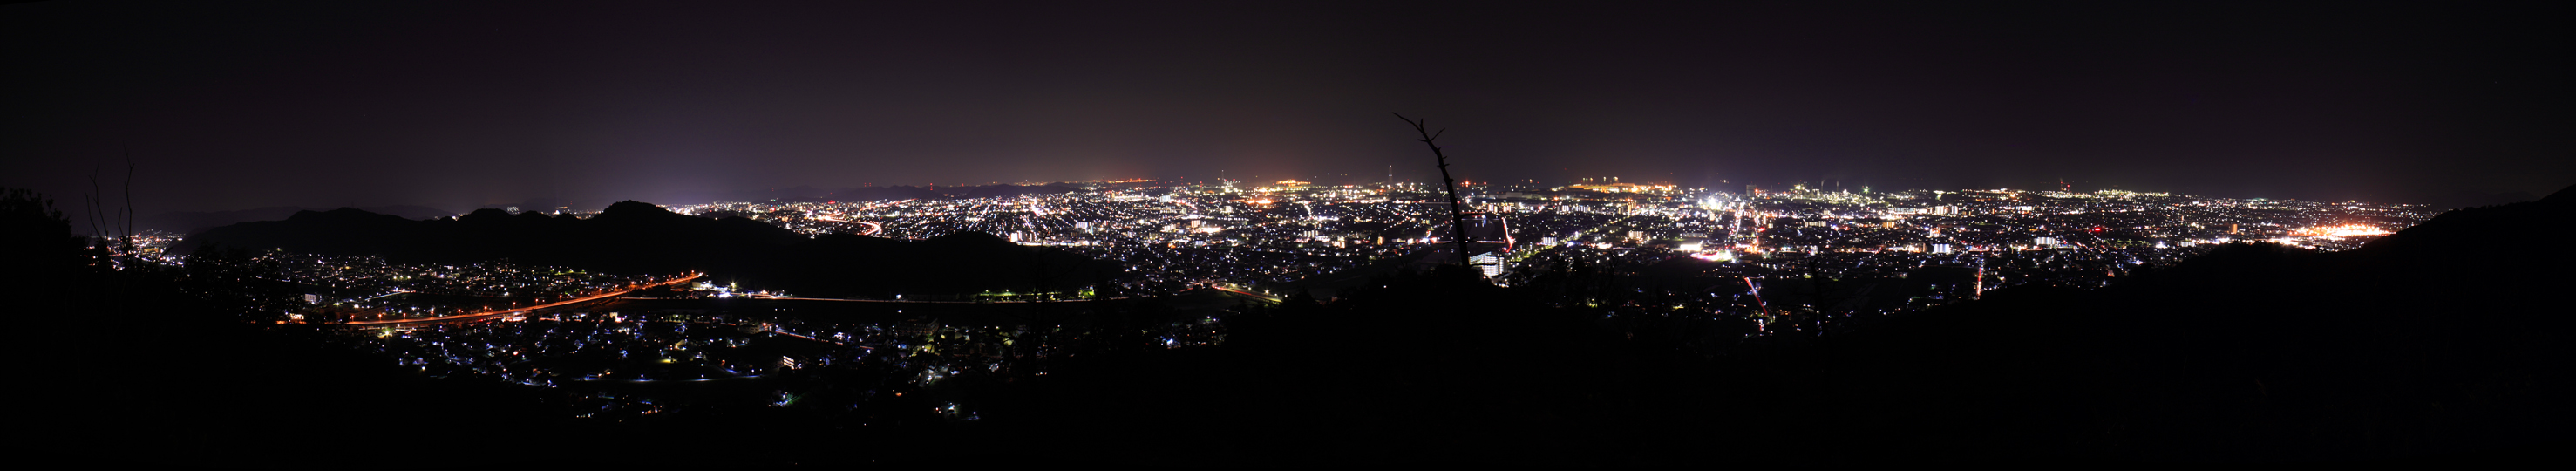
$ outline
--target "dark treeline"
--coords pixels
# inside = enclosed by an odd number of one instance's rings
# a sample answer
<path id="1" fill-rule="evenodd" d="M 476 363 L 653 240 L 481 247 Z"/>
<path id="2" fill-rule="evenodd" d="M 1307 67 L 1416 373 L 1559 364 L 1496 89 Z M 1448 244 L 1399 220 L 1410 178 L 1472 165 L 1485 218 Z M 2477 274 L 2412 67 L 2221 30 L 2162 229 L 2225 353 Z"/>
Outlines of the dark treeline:
<path id="1" fill-rule="evenodd" d="M 903 241 L 855 235 L 807 236 L 745 218 L 710 219 L 673 213 L 652 204 L 620 201 L 590 218 L 485 209 L 454 218 L 415 220 L 346 208 L 325 212 L 302 211 L 284 220 L 237 224 L 199 232 L 172 249 L 181 254 L 207 250 L 271 250 L 338 255 L 378 255 L 398 263 L 468 263 L 493 260 L 631 274 L 669 274 L 695 270 L 708 273 L 714 281 L 808 296 L 867 296 L 964 294 L 1008 290 L 1073 291 L 1116 275 L 1117 265 L 1050 248 L 1019 246 L 985 233 L 964 233 L 917 241 Z"/>
<path id="2" fill-rule="evenodd" d="M 183 267 L 134 262 L 111 254 L 111 241 L 73 236 L 70 223 L 41 196 L 13 191 L 0 199 L 0 291 L 9 302 L 13 357 L 31 360 L 30 381 L 15 381 L 14 404 L 47 412 L 29 415 L 18 427 L 34 433 L 17 459 L 26 463 L 95 462 L 151 462 L 199 467 L 343 467 L 384 450 L 366 445 L 418 434 L 458 437 L 489 433 L 495 427 L 578 431 L 555 419 L 542 394 L 501 385 L 427 379 L 363 353 L 329 345 L 309 331 L 275 325 L 297 302 L 295 287 L 258 278 L 276 268 L 243 257 L 193 256 Z"/>
<path id="3" fill-rule="evenodd" d="M 137 285 L 59 243 L 58 268 L 83 274 L 33 286 L 70 296 L 60 312 L 157 312 L 231 332 L 214 337 L 133 323 L 97 327 L 73 316 L 46 332 L 130 329 L 172 345 L 220 351 L 199 362 L 150 361 L 182 347 L 116 355 L 127 365 L 73 381 L 121 391 L 70 451 L 150 445 L 210 453 L 165 461 L 326 466 L 382 455 L 378 433 L 424 436 L 507 428 L 510 443 L 471 453 L 410 457 L 408 463 L 704 464 L 1051 463 L 1300 465 L 1409 462 L 1529 465 L 1886 464 L 2005 462 L 2493 461 L 2527 459 L 2568 438 L 2571 393 L 2565 289 L 2572 282 L 2564 241 L 2576 204 L 2565 190 L 2539 201 L 2455 211 L 2355 250 L 2325 254 L 2271 245 L 2233 245 L 2091 291 L 2025 286 L 1817 337 L 1745 337 L 1752 325 L 1660 310 L 1655 289 L 1589 266 L 1556 267 L 1510 289 L 1452 270 L 1381 275 L 1322 302 L 1301 292 L 1276 306 L 1243 303 L 1226 316 L 1227 343 L 1213 347 L 1162 349 L 1141 332 L 1174 319 L 1145 300 L 1098 303 L 1047 341 L 1071 346 L 1066 355 L 911 391 L 880 413 L 772 408 L 694 412 L 612 427 L 549 417 L 547 394 L 418 378 L 227 320 L 264 309 L 214 283 L 243 262 L 215 257 Z M 84 356 L 129 343 L 53 335 L 54 355 Z M 163 304 L 115 311 L 86 306 L 112 288 Z M 430 407 L 351 417 L 320 410 L 411 401 Z M 948 402 L 980 411 L 983 421 L 942 420 L 927 411 Z M 154 376 L 214 379 L 246 375 L 255 380 L 170 383 Z M 268 448 L 265 436 L 287 437 L 302 447 Z M 66 391 L 47 400 L 96 401 Z"/>
<path id="4" fill-rule="evenodd" d="M 950 199 L 1008 197 L 1036 194 L 1056 194 L 1074 192 L 1081 189 L 1066 184 L 1057 183 L 1040 185 L 1023 185 L 1001 184 L 945 187 L 929 186 L 847 187 L 828 191 L 806 186 L 760 191 L 738 191 L 724 195 L 719 201 L 802 202 L 854 201 L 925 199 Z"/>

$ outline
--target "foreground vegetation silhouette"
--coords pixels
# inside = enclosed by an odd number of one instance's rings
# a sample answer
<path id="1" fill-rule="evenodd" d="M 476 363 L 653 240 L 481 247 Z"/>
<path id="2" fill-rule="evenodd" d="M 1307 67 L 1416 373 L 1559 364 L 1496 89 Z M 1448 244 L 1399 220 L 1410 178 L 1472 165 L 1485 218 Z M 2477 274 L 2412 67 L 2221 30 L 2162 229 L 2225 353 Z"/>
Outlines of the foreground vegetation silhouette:
<path id="1" fill-rule="evenodd" d="M 1380 462 L 1524 464 L 1843 464 L 2024 461 L 2509 461 L 2568 438 L 2567 299 L 2569 257 L 2561 246 L 2576 206 L 2564 189 L 2539 201 L 2457 210 L 2349 252 L 2319 253 L 2273 245 L 2234 245 L 2092 291 L 2021 287 L 1816 338 L 1747 337 L 1751 324 L 1661 314 L 1641 291 L 1591 267 L 1556 267 L 1520 287 L 1499 288 L 1456 268 L 1384 275 L 1323 302 L 1301 293 L 1274 307 L 1245 303 L 1225 318 L 1231 335 L 1223 346 L 1164 350 L 1134 332 L 1163 315 L 1141 301 L 1111 304 L 1067 333 L 1086 340 L 1033 375 L 972 377 L 916 391 L 918 415 L 855 415 L 796 409 L 714 410 L 616 426 L 567 422 L 548 412 L 549 392 L 420 378 L 281 329 L 259 329 L 233 319 L 266 310 L 242 260 L 207 254 L 184 269 L 107 269 L 32 203 L 6 203 L 11 256 L 44 277 L 10 285 L 37 305 L 38 350 L 52 357 L 99 359 L 38 399 L 82 413 L 46 428 L 69 430 L 67 452 L 141 448 L 181 452 L 128 458 L 192 463 L 341 466 L 351 463 L 802 464 L 1058 462 L 1305 465 Z M 925 411 L 938 400 L 971 404 L 985 420 L 945 421 Z"/>

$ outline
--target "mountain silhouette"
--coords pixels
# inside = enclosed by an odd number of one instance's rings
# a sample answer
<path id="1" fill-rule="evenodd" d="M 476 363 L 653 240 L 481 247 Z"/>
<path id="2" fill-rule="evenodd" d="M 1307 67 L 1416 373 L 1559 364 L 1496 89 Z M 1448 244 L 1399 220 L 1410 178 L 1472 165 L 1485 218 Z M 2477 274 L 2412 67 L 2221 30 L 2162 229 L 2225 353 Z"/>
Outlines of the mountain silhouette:
<path id="1" fill-rule="evenodd" d="M 1121 271 L 1116 265 L 1053 249 L 1020 246 L 984 233 L 964 233 L 916 241 L 839 234 L 813 238 L 743 217 L 707 218 L 678 214 L 648 203 L 624 200 L 589 218 L 484 209 L 453 218 L 413 220 L 351 208 L 298 212 L 283 220 L 235 224 L 199 232 L 171 249 L 178 253 L 193 253 L 208 247 L 261 251 L 273 249 L 312 254 L 382 256 L 396 263 L 466 263 L 495 260 L 633 274 L 704 271 L 718 279 L 810 296 L 858 296 L 903 294 L 963 294 L 987 291 L 1067 290 L 1093 284 Z"/>
<path id="2" fill-rule="evenodd" d="M 1065 183 L 1039 185 L 1021 185 L 1001 184 L 970 186 L 928 187 L 906 186 L 871 187 L 847 187 L 829 191 L 803 186 L 765 191 L 736 191 L 723 196 L 722 201 L 757 201 L 802 202 L 899 200 L 918 199 L 948 199 L 1010 197 L 1035 194 L 1056 194 L 1082 191 Z"/>
<path id="3" fill-rule="evenodd" d="M 185 234 L 191 234 L 215 227 L 245 222 L 285 219 L 299 212 L 313 209 L 290 206 L 277 206 L 240 210 L 192 212 L 166 212 L 143 217 L 137 221 L 138 228 L 167 231 Z M 386 214 L 417 220 L 453 216 L 454 212 L 429 207 L 406 205 L 358 208 L 370 212 Z"/>

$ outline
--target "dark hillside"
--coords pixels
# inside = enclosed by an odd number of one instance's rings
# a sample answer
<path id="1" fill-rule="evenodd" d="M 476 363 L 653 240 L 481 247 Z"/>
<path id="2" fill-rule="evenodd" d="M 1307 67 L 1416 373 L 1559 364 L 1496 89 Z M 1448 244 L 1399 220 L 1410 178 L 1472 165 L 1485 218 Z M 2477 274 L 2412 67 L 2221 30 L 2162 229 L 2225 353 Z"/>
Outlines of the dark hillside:
<path id="1" fill-rule="evenodd" d="M 613 204 L 594 217 L 550 216 L 532 211 L 513 215 L 489 208 L 454 218 L 415 220 L 346 208 L 325 212 L 303 211 L 285 220 L 234 224 L 196 234 L 172 250 L 188 254 L 206 247 L 344 255 L 378 255 L 401 263 L 461 263 L 505 259 L 521 263 L 574 267 L 614 273 L 672 273 L 695 270 L 750 288 L 783 290 L 806 296 L 850 296 L 907 293 L 933 295 L 1015 290 L 1024 292 L 1042 285 L 1048 290 L 1065 291 L 1093 284 L 1119 272 L 1115 265 L 1060 251 L 1019 246 L 986 234 L 960 234 L 918 241 L 902 241 L 852 235 L 828 235 L 817 239 L 741 217 L 714 219 L 677 214 L 650 204 L 629 201 Z"/>
<path id="2" fill-rule="evenodd" d="M 311 209 L 288 206 L 279 206 L 243 210 L 196 212 L 169 212 L 142 217 L 137 222 L 139 228 L 190 234 L 217 227 L 245 222 L 287 219 L 295 213 Z M 421 206 L 399 205 L 391 206 L 358 208 L 370 212 L 397 216 L 407 219 L 419 220 L 454 216 L 454 212 Z"/>
<path id="3" fill-rule="evenodd" d="M 2567 321 L 2565 256 L 2530 234 L 2562 231 L 2571 210 L 2562 198 L 2459 211 L 2366 249 L 2329 254 L 2271 245 L 2236 245 L 2092 291 L 2046 288 L 2013 289 L 1810 342 L 1745 341 L 1708 356 L 1691 342 L 1750 329 L 1655 314 L 1644 299 L 1598 298 L 1603 308 L 1583 309 L 1544 284 L 1502 290 L 1435 273 L 1375 280 L 1323 305 L 1301 300 L 1229 318 L 1229 344 L 1206 350 L 1103 352 L 1073 358 L 1048 379 L 1011 389 L 1045 435 L 1064 437 L 1065 454 L 1103 461 L 1124 461 L 1140 440 L 1163 444 L 1173 460 L 1248 460 L 1275 464 L 1361 461 L 1517 464 L 1682 464 L 1714 461 L 1795 465 L 1954 462 L 2170 462 L 2456 460 L 2511 459 L 2569 438 L 2559 424 L 2571 418 Z"/>
<path id="4" fill-rule="evenodd" d="M 1848 419 L 1879 436 L 1890 452 L 1971 457 L 2009 442 L 2152 460 L 2345 459 L 2451 453 L 2567 438 L 2554 424 L 2571 418 L 2567 341 L 2571 333 L 2564 288 L 2572 283 L 2564 236 L 2576 212 L 2563 191 L 2541 201 L 2458 210 L 2351 251 L 2327 254 L 2273 245 L 2231 246 L 2091 292 L 2014 289 L 1992 293 L 1986 301 L 1950 306 L 1837 341 L 1837 395 L 1855 405 Z"/>
<path id="5" fill-rule="evenodd" d="M 763 201 L 796 202 L 857 201 L 923 199 L 947 199 L 1009 197 L 1036 194 L 1056 194 L 1081 191 L 1077 188 L 1063 184 L 1027 185 L 995 184 L 977 186 L 921 187 L 917 186 L 847 187 L 832 191 L 824 191 L 808 187 L 799 187 L 779 190 L 735 192 L 721 197 L 720 201 Z"/>
<path id="6" fill-rule="evenodd" d="M 2100 290 L 2019 288 L 1818 338 L 1737 337 L 1751 326 L 1663 313 L 1649 294 L 1579 266 L 1508 289 L 1459 272 L 1396 273 L 1355 284 L 1325 303 L 1299 292 L 1273 308 L 1247 302 L 1225 318 L 1225 345 L 1166 350 L 1137 329 L 1171 319 L 1144 304 L 1098 303 L 1089 321 L 1040 338 L 1073 346 L 1033 367 L 1047 375 L 975 377 L 920 390 L 920 406 L 949 401 L 980 411 L 983 420 L 862 427 L 783 414 L 684 414 L 660 425 L 590 428 L 545 418 L 545 398 L 521 399 L 463 384 L 425 385 L 398 373 L 309 377 L 290 372 L 356 368 L 272 343 L 294 339 L 247 332 L 199 341 L 208 326 L 148 322 L 117 329 L 158 335 L 160 348 L 119 353 L 120 362 L 238 344 L 227 356 L 276 370 L 228 374 L 215 362 L 115 377 L 269 378 L 226 395 L 126 393 L 127 402 L 206 411 L 237 403 L 257 412 L 122 411 L 90 433 L 153 444 L 183 443 L 257 417 L 285 417 L 257 436 L 288 436 L 314 451 L 297 457 L 337 459 L 395 427 L 329 412 L 387 400 L 467 399 L 420 412 L 433 431 L 475 431 L 487 423 L 591 446 L 674 440 L 721 449 L 768 447 L 748 459 L 722 453 L 689 456 L 613 455 L 626 461 L 824 464 L 953 460 L 961 450 L 981 464 L 1030 463 L 1332 465 L 1352 462 L 1533 465 L 1797 465 L 2031 462 L 2510 462 L 2568 440 L 2570 382 L 2567 253 L 2555 246 L 2576 214 L 2564 191 L 2540 201 L 2458 210 L 2356 250 L 2326 253 L 2273 245 L 2232 245 L 2162 269 L 2137 271 Z M 836 235 L 769 246 L 750 221 L 694 219 L 626 206 L 606 221 L 477 213 L 452 221 L 395 221 L 353 212 L 311 213 L 273 226 L 395 241 L 428 241 L 423 224 L 513 228 L 439 242 L 483 254 L 552 246 L 569 253 L 612 254 L 664 244 L 727 244 L 757 256 L 737 270 L 868 290 L 954 276 L 1049 278 L 1088 262 L 971 233 L 914 242 Z M 587 463 L 592 456 L 518 447 L 517 455 Z M 656 235 L 606 242 L 582 239 L 601 227 Z M 340 246 L 285 233 L 271 241 L 353 250 L 393 244 Z M 106 312 L 76 300 L 146 299 L 98 294 L 62 299 L 62 308 Z M 249 464 L 275 455 L 253 453 L 216 461 Z M 365 437 L 277 431 L 359 430 Z M 331 397 L 303 400 L 278 392 L 308 390 Z M 261 310 L 206 303 L 209 313 Z M 131 312 L 180 312 L 179 307 L 136 306 Z M 218 263 L 192 263 L 188 270 L 214 272 Z M 123 424 L 167 432 L 138 436 Z"/>

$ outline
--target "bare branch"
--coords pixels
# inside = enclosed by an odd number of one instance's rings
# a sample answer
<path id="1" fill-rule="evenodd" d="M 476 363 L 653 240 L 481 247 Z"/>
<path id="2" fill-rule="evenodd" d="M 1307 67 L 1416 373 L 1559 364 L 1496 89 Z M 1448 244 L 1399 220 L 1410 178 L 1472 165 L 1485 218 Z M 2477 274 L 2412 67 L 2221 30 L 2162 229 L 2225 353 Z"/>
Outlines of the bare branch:
<path id="1" fill-rule="evenodd" d="M 124 185 L 124 196 L 119 230 L 124 252 L 129 254 L 134 252 L 134 248 L 132 236 L 134 232 L 134 215 L 132 192 L 132 181 L 136 166 L 131 157 L 130 147 L 124 150 L 128 168 Z"/>
<path id="2" fill-rule="evenodd" d="M 1418 121 L 1403 117 L 1399 112 L 1394 115 L 1414 127 L 1421 138 L 1417 140 L 1424 143 L 1434 152 L 1436 165 L 1440 169 L 1450 208 L 1453 227 L 1453 238 L 1456 242 L 1460 266 L 1472 268 L 1472 263 L 1468 251 L 1466 231 L 1463 221 L 1463 208 L 1455 186 L 1456 181 L 1449 173 L 1445 154 L 1435 142 L 1439 134 L 1445 133 L 1445 127 L 1437 132 L 1431 132 L 1427 126 L 1427 119 Z"/>
<path id="3" fill-rule="evenodd" d="M 91 191 L 84 196 L 87 208 L 87 220 L 91 222 L 93 236 L 105 237 L 108 231 L 106 224 L 102 219 L 103 206 L 102 202 L 103 196 L 98 179 L 98 174 L 103 164 L 94 164 L 93 173 L 88 177 L 93 187 Z"/>

